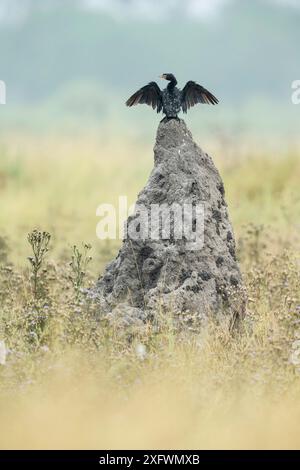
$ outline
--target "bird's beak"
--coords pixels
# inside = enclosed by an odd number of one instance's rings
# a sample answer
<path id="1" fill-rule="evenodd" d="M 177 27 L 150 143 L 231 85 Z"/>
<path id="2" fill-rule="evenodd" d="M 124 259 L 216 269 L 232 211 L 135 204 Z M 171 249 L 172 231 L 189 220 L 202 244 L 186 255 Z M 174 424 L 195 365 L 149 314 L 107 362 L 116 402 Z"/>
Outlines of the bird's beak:
<path id="1" fill-rule="evenodd" d="M 167 78 L 165 76 L 165 74 L 161 75 L 160 74 L 159 78 L 163 79 Z"/>

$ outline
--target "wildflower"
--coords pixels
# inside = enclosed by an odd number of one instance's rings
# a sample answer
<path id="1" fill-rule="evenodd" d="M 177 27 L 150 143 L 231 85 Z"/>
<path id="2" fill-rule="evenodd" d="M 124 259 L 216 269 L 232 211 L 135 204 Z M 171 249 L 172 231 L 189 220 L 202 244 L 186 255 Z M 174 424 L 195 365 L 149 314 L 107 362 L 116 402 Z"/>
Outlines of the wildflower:
<path id="1" fill-rule="evenodd" d="M 0 341 L 0 365 L 5 365 L 6 363 L 6 359 L 7 351 L 5 346 L 5 342 L 4 341 Z"/>

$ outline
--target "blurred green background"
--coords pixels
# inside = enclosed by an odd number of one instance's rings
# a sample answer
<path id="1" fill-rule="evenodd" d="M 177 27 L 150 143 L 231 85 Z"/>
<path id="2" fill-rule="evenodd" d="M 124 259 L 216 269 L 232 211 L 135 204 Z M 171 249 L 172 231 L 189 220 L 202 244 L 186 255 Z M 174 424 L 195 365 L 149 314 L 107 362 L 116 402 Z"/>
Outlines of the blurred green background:
<path id="1" fill-rule="evenodd" d="M 148 107 L 127 110 L 123 103 L 136 89 L 151 80 L 156 80 L 164 86 L 157 76 L 164 72 L 174 72 L 181 87 L 191 78 L 205 86 L 220 98 L 220 106 L 214 109 L 205 106 L 191 110 L 188 117 L 192 130 L 238 135 L 253 133 L 292 138 L 297 133 L 300 121 L 300 108 L 291 103 L 291 82 L 300 78 L 299 64 L 300 24 L 300 2 L 285 0 L 161 0 L 0 0 L 0 79 L 5 81 L 7 86 L 7 106 L 0 106 L 0 124 L 2 129 L 19 128 L 23 130 L 76 132 L 94 127 L 104 134 L 117 130 L 151 139 L 158 120 Z"/>

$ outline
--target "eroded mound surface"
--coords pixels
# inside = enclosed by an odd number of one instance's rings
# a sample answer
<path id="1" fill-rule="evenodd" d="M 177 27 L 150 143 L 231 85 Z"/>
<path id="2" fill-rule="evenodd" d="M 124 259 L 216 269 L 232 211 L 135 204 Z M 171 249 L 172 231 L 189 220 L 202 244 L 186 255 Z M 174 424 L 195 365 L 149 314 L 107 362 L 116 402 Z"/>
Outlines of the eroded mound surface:
<path id="1" fill-rule="evenodd" d="M 95 291 L 103 312 L 112 312 L 112 316 L 123 318 L 125 322 L 143 321 L 147 318 L 154 318 L 157 311 L 172 310 L 175 314 L 189 311 L 204 319 L 211 313 L 241 312 L 243 308 L 241 289 L 242 283 L 240 271 L 236 259 L 234 234 L 229 220 L 223 182 L 211 158 L 196 145 L 183 120 L 170 120 L 159 124 L 154 151 L 154 167 L 146 185 L 139 195 L 134 214 L 128 218 L 127 224 L 128 234 L 116 258 L 107 267 L 97 284 Z M 182 238 L 178 237 L 183 219 Z"/>

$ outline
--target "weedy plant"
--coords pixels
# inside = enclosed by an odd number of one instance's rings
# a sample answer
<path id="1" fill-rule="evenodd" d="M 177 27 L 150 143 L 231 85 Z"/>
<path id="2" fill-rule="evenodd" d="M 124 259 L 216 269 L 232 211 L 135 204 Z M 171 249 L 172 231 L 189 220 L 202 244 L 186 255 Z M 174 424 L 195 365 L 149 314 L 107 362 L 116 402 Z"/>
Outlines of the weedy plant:
<path id="1" fill-rule="evenodd" d="M 6 264 L 8 259 L 8 245 L 6 239 L 0 236 L 0 263 L 2 264 Z"/>
<path id="2" fill-rule="evenodd" d="M 49 245 L 51 237 L 49 233 L 44 231 L 42 232 L 35 229 L 30 233 L 28 235 L 28 241 L 31 246 L 33 252 L 33 256 L 28 257 L 32 270 L 31 275 L 33 290 L 33 294 L 36 300 L 39 295 L 39 274 L 46 256 L 49 250 Z"/>

